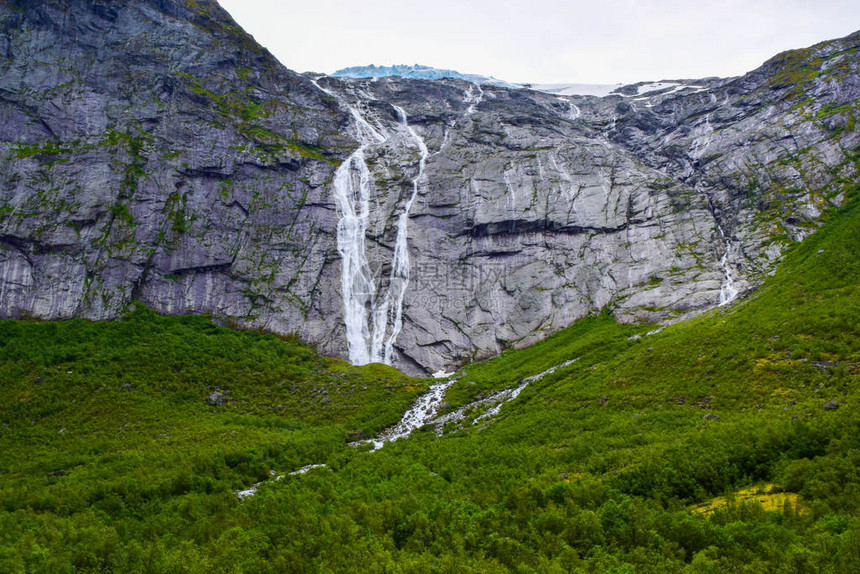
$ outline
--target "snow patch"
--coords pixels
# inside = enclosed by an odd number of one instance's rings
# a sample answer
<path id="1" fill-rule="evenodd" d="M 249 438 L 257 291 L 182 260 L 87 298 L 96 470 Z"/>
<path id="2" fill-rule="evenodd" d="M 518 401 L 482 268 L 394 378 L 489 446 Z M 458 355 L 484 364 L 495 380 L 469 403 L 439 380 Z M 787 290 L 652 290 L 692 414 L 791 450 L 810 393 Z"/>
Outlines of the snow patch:
<path id="1" fill-rule="evenodd" d="M 637 87 L 637 95 L 641 95 L 652 92 L 663 90 L 668 88 L 675 87 L 679 86 L 680 84 L 676 82 L 655 82 L 641 85 Z"/>
<path id="2" fill-rule="evenodd" d="M 622 84 L 592 84 L 570 83 L 562 83 L 560 84 L 527 84 L 526 86 L 533 90 L 561 96 L 570 96 L 577 95 L 603 97 L 608 95 L 622 86 Z"/>

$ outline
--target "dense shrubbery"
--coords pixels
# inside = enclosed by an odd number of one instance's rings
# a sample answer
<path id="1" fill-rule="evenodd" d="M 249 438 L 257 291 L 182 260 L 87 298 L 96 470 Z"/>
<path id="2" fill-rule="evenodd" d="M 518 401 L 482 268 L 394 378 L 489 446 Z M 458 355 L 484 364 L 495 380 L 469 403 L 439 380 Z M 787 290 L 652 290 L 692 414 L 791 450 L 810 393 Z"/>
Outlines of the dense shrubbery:
<path id="1" fill-rule="evenodd" d="M 815 235 L 793 249 L 780 271 L 749 301 L 646 336 L 649 326 L 619 326 L 607 315 L 589 318 L 527 350 L 506 352 L 493 361 L 468 367 L 449 395 L 452 408 L 575 357 L 578 361 L 532 384 L 496 418 L 440 437 L 425 431 L 374 452 L 346 445 L 360 431 L 369 435 L 392 423 L 428 382 L 412 380 L 380 365 L 357 369 L 321 358 L 298 341 L 218 328 L 202 317 L 164 318 L 142 309 L 113 324 L 0 322 L 0 570 L 14 572 L 357 572 L 860 572 L 860 417 L 856 397 L 860 342 L 860 259 L 860 214 L 856 197 Z M 767 483 L 791 496 L 777 509 L 737 495 L 740 488 Z M 241 502 L 232 491 L 312 462 L 328 467 L 266 483 L 254 497 Z M 227 405 L 209 407 L 205 397 L 215 391 L 229 392 Z M 691 507 L 705 502 L 706 513 Z"/>

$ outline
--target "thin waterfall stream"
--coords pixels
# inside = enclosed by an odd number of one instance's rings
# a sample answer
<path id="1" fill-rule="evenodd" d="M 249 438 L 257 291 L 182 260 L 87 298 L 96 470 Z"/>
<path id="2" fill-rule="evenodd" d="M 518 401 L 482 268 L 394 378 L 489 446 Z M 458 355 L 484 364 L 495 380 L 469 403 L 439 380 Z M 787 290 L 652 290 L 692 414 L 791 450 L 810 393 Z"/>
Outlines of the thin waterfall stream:
<path id="1" fill-rule="evenodd" d="M 439 414 L 448 389 L 462 377 L 452 373 L 433 385 L 416 399 L 412 405 L 403 415 L 398 423 L 386 429 L 375 438 L 349 443 L 356 447 L 365 444 L 371 444 L 371 451 L 380 450 L 386 443 L 408 437 L 417 430 L 428 425 L 435 427 L 437 436 L 442 436 L 445 425 L 451 423 L 462 425 L 467 419 L 472 418 L 472 425 L 499 415 L 502 405 L 517 398 L 528 385 L 576 362 L 579 358 L 573 358 L 549 368 L 537 374 L 521 379 L 516 387 L 505 389 L 467 404 L 452 412 L 443 415 Z M 241 500 L 253 496 L 262 482 L 245 490 L 235 491 Z M 299 475 L 316 468 L 325 468 L 325 464 L 311 464 L 287 474 Z M 273 480 L 278 481 L 285 475 L 272 472 Z"/>
<path id="2" fill-rule="evenodd" d="M 725 242 L 725 252 L 721 258 L 720 263 L 724 273 L 724 279 L 721 285 L 718 306 L 722 306 L 730 303 L 736 298 L 739 293 L 737 287 L 735 287 L 729 263 L 729 255 L 732 249 L 733 245 L 731 241 L 725 234 L 720 226 L 716 226 Z"/>
<path id="3" fill-rule="evenodd" d="M 402 314 L 403 302 L 410 275 L 410 266 L 407 241 L 408 220 L 410 211 L 419 191 L 419 182 L 423 178 L 429 151 L 424 141 L 408 123 L 406 112 L 398 106 L 394 106 L 398 113 L 402 125 L 417 144 L 420 156 L 418 173 L 412 182 L 412 193 L 398 219 L 397 230 L 389 288 L 389 294 L 394 303 L 391 333 L 386 341 L 383 360 L 384 364 L 391 364 L 394 344 L 402 328 Z"/>

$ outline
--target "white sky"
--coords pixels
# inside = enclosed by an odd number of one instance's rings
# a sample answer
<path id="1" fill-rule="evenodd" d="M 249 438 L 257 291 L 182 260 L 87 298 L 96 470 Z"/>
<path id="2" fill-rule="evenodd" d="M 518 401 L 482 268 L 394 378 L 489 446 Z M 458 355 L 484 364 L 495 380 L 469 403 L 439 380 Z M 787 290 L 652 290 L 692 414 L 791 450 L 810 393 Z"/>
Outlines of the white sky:
<path id="1" fill-rule="evenodd" d="M 218 0 L 240 24 L 291 70 L 329 73 L 347 66 L 364 65 L 420 64 L 497 77 L 512 82 L 553 83 L 630 83 L 638 81 L 739 75 L 753 69 L 777 52 L 847 35 L 860 28 L 860 1 L 854 0 L 604 0 L 292 0 Z"/>

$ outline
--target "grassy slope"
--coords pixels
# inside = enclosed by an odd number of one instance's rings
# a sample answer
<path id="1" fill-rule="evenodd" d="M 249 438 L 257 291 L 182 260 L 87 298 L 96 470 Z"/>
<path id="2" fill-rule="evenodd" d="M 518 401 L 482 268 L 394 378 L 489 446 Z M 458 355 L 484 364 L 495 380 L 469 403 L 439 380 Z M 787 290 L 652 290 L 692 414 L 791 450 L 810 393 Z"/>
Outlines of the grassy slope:
<path id="1" fill-rule="evenodd" d="M 860 201 L 856 196 L 821 229 L 791 251 L 777 274 L 752 299 L 647 336 L 650 327 L 616 325 L 609 316 L 591 317 L 533 347 L 468 367 L 448 397 L 454 407 L 574 357 L 580 360 L 532 384 L 489 425 L 471 426 L 440 438 L 426 431 L 372 453 L 346 446 L 349 430 L 376 431 L 394 420 L 424 385 L 377 366 L 355 370 L 320 358 L 298 342 L 219 329 L 200 318 L 161 318 L 140 310 L 117 324 L 0 322 L 0 416 L 2 420 L 0 558 L 4 570 L 225 571 L 427 571 L 850 572 L 860 571 L 860 412 L 856 397 L 860 348 Z M 693 513 L 688 506 L 765 481 L 800 497 L 778 512 L 742 501 L 706 516 Z M 231 491 L 264 477 L 269 469 L 284 471 L 322 461 L 329 467 L 266 485 L 255 497 L 240 503 Z M 231 389 L 231 402 L 214 410 L 203 399 L 214 388 Z M 831 399 L 843 405 L 835 411 L 822 408 Z M 68 476 L 47 477 L 62 468 Z"/>
<path id="2" fill-rule="evenodd" d="M 103 564 L 97 548 L 134 539 L 147 539 L 150 520 L 162 520 L 163 534 L 178 538 L 205 536 L 195 530 L 197 513 L 227 512 L 237 504 L 233 491 L 268 477 L 270 469 L 285 472 L 319 460 L 342 448 L 356 431 L 373 433 L 393 423 L 426 385 L 381 364 L 358 368 L 320 357 L 300 341 L 219 328 L 203 317 L 166 318 L 141 308 L 117 323 L 91 323 L 78 320 L 58 323 L 0 321 L 0 499 L 3 511 L 0 521 L 1 558 L 9 568 L 59 571 L 61 564 L 96 568 Z M 208 394 L 217 390 L 225 393 L 228 403 L 216 407 L 206 404 Z M 234 523 L 234 519 L 221 515 L 221 529 Z M 179 508 L 195 508 L 187 515 L 177 516 Z"/>

